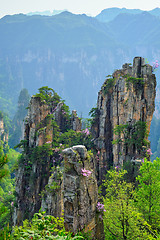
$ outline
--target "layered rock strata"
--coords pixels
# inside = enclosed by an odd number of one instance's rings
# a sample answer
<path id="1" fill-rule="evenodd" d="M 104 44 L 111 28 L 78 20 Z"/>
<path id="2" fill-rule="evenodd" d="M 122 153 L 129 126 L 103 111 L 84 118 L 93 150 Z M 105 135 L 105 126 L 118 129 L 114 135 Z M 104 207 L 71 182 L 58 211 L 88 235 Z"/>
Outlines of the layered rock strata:
<path id="1" fill-rule="evenodd" d="M 124 161 L 143 158 L 145 154 L 145 149 L 148 145 L 143 143 L 148 140 L 147 134 L 144 134 L 144 139 L 141 139 L 141 146 L 136 146 L 136 137 L 138 143 L 141 132 L 147 130 L 149 133 L 152 118 L 155 107 L 155 97 L 156 93 L 155 89 L 156 85 L 156 79 L 153 73 L 152 68 L 149 64 L 145 64 L 145 60 L 139 56 L 133 59 L 133 66 L 130 64 L 124 64 L 120 70 L 116 70 L 112 75 L 107 78 L 98 94 L 97 107 L 97 113 L 92 128 L 92 132 L 95 138 L 95 143 L 100 153 L 100 159 L 98 163 L 99 169 L 99 178 L 102 179 L 102 177 L 110 166 L 116 166 L 123 165 Z M 131 140 L 127 144 L 127 138 Z M 143 128 L 138 126 L 143 124 Z"/>

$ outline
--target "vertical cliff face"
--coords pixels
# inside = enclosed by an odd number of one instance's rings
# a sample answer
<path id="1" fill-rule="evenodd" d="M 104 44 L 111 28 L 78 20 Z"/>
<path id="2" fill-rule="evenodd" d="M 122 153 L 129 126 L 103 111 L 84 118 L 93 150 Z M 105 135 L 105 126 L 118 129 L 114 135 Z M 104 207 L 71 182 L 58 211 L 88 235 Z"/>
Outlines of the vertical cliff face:
<path id="1" fill-rule="evenodd" d="M 63 151 L 64 159 L 64 174 L 63 178 L 64 186 L 64 216 L 66 228 L 68 230 L 70 230 L 75 233 L 75 232 L 83 230 L 93 230 L 93 233 L 95 233 L 96 225 L 96 208 L 98 197 L 98 191 L 97 182 L 95 174 L 95 164 L 93 154 L 87 152 L 86 148 L 80 145 L 79 146 L 75 146 L 71 148 L 66 149 Z"/>
<path id="2" fill-rule="evenodd" d="M 0 140 L 3 141 L 4 145 L 5 143 L 9 143 L 8 142 L 9 133 L 8 135 L 9 131 L 9 130 L 5 120 L 4 114 L 0 111 Z"/>
<path id="3" fill-rule="evenodd" d="M 133 67 L 129 64 L 124 64 L 122 69 L 115 71 L 112 76 L 108 76 L 107 80 L 104 83 L 98 95 L 97 108 L 97 113 L 92 127 L 92 131 L 95 137 L 95 143 L 100 151 L 101 153 L 99 165 L 99 173 L 101 178 L 105 171 L 105 169 L 112 165 L 114 166 L 123 165 L 124 161 L 145 157 L 145 149 L 149 146 L 147 142 L 147 130 L 149 133 L 152 118 L 155 106 L 154 104 L 156 92 L 155 93 L 156 81 L 155 76 L 152 72 L 152 67 L 145 63 L 144 59 L 140 57 L 135 57 L 133 63 Z"/>
<path id="4" fill-rule="evenodd" d="M 17 174 L 16 183 L 17 203 L 17 207 L 15 210 L 14 219 L 14 223 L 20 224 L 23 219 L 30 217 L 36 212 L 40 210 L 42 199 L 42 192 L 45 188 L 48 183 L 49 178 L 51 174 L 51 168 L 56 166 L 54 159 L 56 156 L 58 164 L 61 164 L 62 159 L 56 151 L 56 136 L 65 130 L 66 126 L 70 127 L 71 123 L 68 119 L 69 117 L 68 113 L 65 110 L 65 103 L 61 102 L 59 97 L 55 92 L 52 97 L 52 92 L 48 92 L 45 96 L 37 95 L 32 97 L 29 106 L 28 113 L 27 117 L 25 121 L 25 129 L 23 145 L 24 151 L 19 163 L 19 168 Z"/>
<path id="5" fill-rule="evenodd" d="M 8 142 L 8 132 L 5 128 L 4 120 L 3 117 L 0 117 L 0 140 L 4 142 L 4 143 Z"/>
<path id="6" fill-rule="evenodd" d="M 79 132 L 81 129 L 81 122 L 74 110 L 69 120 L 67 110 L 63 102 L 57 101 L 57 96 L 51 96 L 49 91 L 45 97 L 38 95 L 32 97 L 29 106 L 28 115 L 25 122 L 25 131 L 23 145 L 24 149 L 17 174 L 16 183 L 17 205 L 14 212 L 14 224 L 21 224 L 25 218 L 32 218 L 33 214 L 39 211 L 40 208 L 48 214 L 58 217 L 62 216 L 63 211 L 66 230 L 71 231 L 75 233 L 82 230 L 92 230 L 94 240 L 97 231 L 96 222 L 96 207 L 98 199 L 98 193 L 97 180 L 95 174 L 95 160 L 93 154 L 86 149 L 85 146 L 80 145 L 65 149 L 60 154 L 60 147 L 63 145 L 56 142 L 56 136 L 61 134 L 66 131 L 66 126 L 69 126 L 69 128 Z"/>
<path id="7" fill-rule="evenodd" d="M 14 224 L 20 224 L 24 218 L 28 218 L 29 215 L 33 216 L 33 214 L 39 210 L 41 205 L 41 198 L 40 194 L 42 190 L 48 182 L 51 159 L 47 151 L 48 147 L 46 145 L 46 154 L 44 154 L 42 148 L 40 153 L 36 152 L 36 149 L 38 152 L 38 147 L 43 146 L 48 140 L 52 140 L 52 127 L 49 118 L 49 122 L 47 122 L 47 117 L 49 113 L 49 109 L 47 104 L 42 101 L 39 97 L 32 97 L 30 103 L 27 117 L 25 121 L 24 144 L 24 152 L 23 157 L 21 160 L 17 174 L 16 181 L 16 188 L 15 188 L 17 195 L 17 207 L 14 213 Z M 40 154 L 42 157 L 45 161 L 40 161 Z"/>
<path id="8" fill-rule="evenodd" d="M 53 95 L 52 97 L 49 91 L 46 96 L 37 95 L 32 97 L 29 105 L 28 114 L 25 123 L 25 129 L 23 145 L 24 149 L 17 174 L 16 183 L 17 205 L 14 212 L 14 224 L 21 224 L 25 218 L 31 218 L 35 212 L 38 212 L 40 208 L 48 214 L 54 215 L 56 218 L 62 216 L 63 209 L 66 229 L 74 232 L 75 233 L 79 230 L 85 229 L 93 230 L 93 235 L 96 233 L 96 208 L 98 197 L 98 193 L 97 182 L 95 174 L 95 161 L 93 155 L 87 151 L 84 146 L 77 146 L 63 150 L 62 155 L 59 151 L 62 144 L 58 144 L 56 136 L 61 134 L 66 131 L 66 126 L 75 131 L 81 131 L 81 122 L 76 113 L 76 111 L 73 111 L 69 119 L 69 116 L 63 102 L 57 101 L 57 95 Z M 86 170 L 88 175 L 84 174 Z"/>
<path id="9" fill-rule="evenodd" d="M 95 160 L 93 155 L 91 152 L 87 152 L 87 149 L 82 145 L 78 145 L 70 148 L 64 149 L 62 153 L 64 161 L 63 162 L 63 167 L 60 174 L 60 169 L 56 169 L 52 174 L 48 182 L 48 187 L 45 189 L 43 198 L 42 199 L 42 204 L 41 209 L 47 213 L 58 217 L 62 215 L 62 210 L 63 212 L 65 226 L 66 230 L 75 233 L 82 230 L 87 231 L 89 230 L 92 231 L 92 239 L 95 239 L 96 234 L 102 234 L 97 231 L 96 214 L 96 207 L 98 199 L 98 191 L 97 180 L 95 174 Z"/>
<path id="10" fill-rule="evenodd" d="M 78 117 L 77 115 L 77 111 L 75 110 L 73 110 L 72 113 L 71 121 L 72 123 L 72 129 L 75 131 L 81 131 L 82 125 L 81 121 Z"/>

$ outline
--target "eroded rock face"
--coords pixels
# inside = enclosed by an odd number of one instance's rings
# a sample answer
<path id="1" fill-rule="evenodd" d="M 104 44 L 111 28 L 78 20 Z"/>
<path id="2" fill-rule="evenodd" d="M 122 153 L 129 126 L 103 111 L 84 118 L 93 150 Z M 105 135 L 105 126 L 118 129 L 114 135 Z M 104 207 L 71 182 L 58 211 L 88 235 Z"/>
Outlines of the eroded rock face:
<path id="1" fill-rule="evenodd" d="M 131 135 L 126 137 L 133 138 L 133 135 L 136 131 L 137 122 L 142 123 L 146 123 L 147 130 L 149 131 L 152 118 L 155 107 L 155 97 L 156 93 L 155 89 L 156 85 L 156 80 L 155 76 L 152 72 L 152 67 L 145 63 L 144 59 L 140 57 L 135 57 L 133 63 L 133 67 L 128 64 L 124 64 L 122 69 L 115 71 L 111 77 L 110 75 L 104 84 L 98 94 L 97 109 L 97 116 L 92 127 L 92 131 L 95 137 L 95 143 L 101 154 L 99 164 L 99 175 L 100 180 L 104 174 L 106 169 L 111 166 L 123 165 L 124 161 L 143 157 L 143 146 L 140 146 L 140 150 L 135 144 L 126 144 L 124 131 L 115 134 L 113 130 L 118 126 L 127 125 L 127 129 Z M 113 141 L 118 143 L 112 144 Z M 144 140 L 148 140 L 146 136 Z M 138 140 L 138 133 L 137 138 Z"/>
<path id="2" fill-rule="evenodd" d="M 0 141 L 1 139 L 4 143 L 8 142 L 8 132 L 5 128 L 4 120 L 3 117 L 0 116 Z"/>
<path id="3" fill-rule="evenodd" d="M 41 162 L 40 156 L 38 160 L 38 152 L 32 155 L 33 151 L 38 147 L 40 147 L 49 140 L 52 141 L 53 131 L 50 120 L 47 123 L 46 118 L 50 112 L 50 110 L 45 102 L 42 102 L 40 98 L 33 96 L 30 101 L 28 113 L 25 123 L 24 142 L 25 140 L 25 152 L 21 161 L 16 177 L 16 184 L 15 189 L 17 196 L 17 206 L 14 211 L 14 224 L 20 225 L 24 219 L 32 217 L 35 212 L 38 212 L 41 206 L 41 193 L 44 188 L 48 182 L 48 180 L 50 173 L 51 160 L 50 156 L 46 152 L 45 161 L 44 158 Z"/>
<path id="4" fill-rule="evenodd" d="M 72 123 L 72 129 L 75 131 L 81 131 L 82 125 L 81 121 L 77 115 L 77 111 L 75 110 L 73 110 L 72 113 L 71 121 Z"/>
<path id="5" fill-rule="evenodd" d="M 50 125 L 47 127 L 45 123 L 43 125 L 44 129 L 40 128 L 41 130 L 41 132 L 38 128 L 38 125 L 44 121 L 47 116 L 50 112 L 50 110 L 48 107 L 48 105 L 41 101 L 42 100 L 38 97 L 34 97 L 34 95 L 31 99 L 29 106 L 28 114 L 25 120 L 25 130 L 24 139 L 28 141 L 29 147 L 42 146 L 46 141 L 46 135 L 50 135 L 51 139 L 49 140 L 52 140 L 52 129 L 50 129 Z M 37 130 L 37 134 L 36 132 Z"/>
<path id="6" fill-rule="evenodd" d="M 63 174 L 58 178 L 56 177 L 57 171 L 55 171 L 49 179 L 49 184 L 47 185 L 53 186 L 54 183 L 54 188 L 45 191 L 45 196 L 42 200 L 42 204 L 41 209 L 47 213 L 53 215 L 57 217 L 62 216 L 62 211 L 64 211 L 64 216 L 65 226 L 66 230 L 76 233 L 78 231 L 84 230 L 85 231 L 92 230 L 93 238 L 94 240 L 97 233 L 96 212 L 96 207 L 98 199 L 98 193 L 97 180 L 95 174 L 95 161 L 93 155 L 82 145 L 79 145 L 63 150 L 64 163 L 63 164 Z M 89 171 L 88 176 L 82 175 L 83 171 Z M 102 234 L 100 233 L 98 237 L 102 237 Z"/>
<path id="7" fill-rule="evenodd" d="M 38 212 L 41 207 L 49 214 L 59 217 L 62 216 L 62 210 L 64 209 L 63 186 L 64 183 L 63 178 L 63 160 L 61 154 L 58 154 L 58 148 L 53 147 L 52 142 L 54 138 L 54 134 L 57 134 L 57 128 L 60 135 L 65 128 L 65 124 L 75 127 L 74 131 L 78 131 L 81 125 L 80 121 L 76 114 L 72 119 L 68 120 L 68 116 L 63 109 L 63 101 L 52 105 L 52 102 L 48 104 L 39 97 L 33 96 L 30 101 L 28 113 L 25 123 L 24 146 L 24 152 L 23 157 L 21 160 L 17 174 L 16 181 L 17 206 L 14 212 L 14 224 L 20 225 L 25 218 L 32 218 L 35 212 Z M 66 124 L 66 119 L 69 121 L 71 122 Z"/>
<path id="8" fill-rule="evenodd" d="M 80 232 L 82 229 L 89 230 L 93 230 L 93 236 L 96 228 L 96 208 L 98 197 L 98 191 L 97 182 L 95 174 L 95 164 L 94 160 L 93 155 L 88 153 L 85 147 L 80 145 L 70 148 L 63 150 L 64 160 L 64 173 L 63 177 L 64 189 L 64 216 L 66 229 L 71 231 L 75 233 L 79 230 Z M 86 170 L 91 172 L 87 176 L 83 175 L 82 172 Z"/>

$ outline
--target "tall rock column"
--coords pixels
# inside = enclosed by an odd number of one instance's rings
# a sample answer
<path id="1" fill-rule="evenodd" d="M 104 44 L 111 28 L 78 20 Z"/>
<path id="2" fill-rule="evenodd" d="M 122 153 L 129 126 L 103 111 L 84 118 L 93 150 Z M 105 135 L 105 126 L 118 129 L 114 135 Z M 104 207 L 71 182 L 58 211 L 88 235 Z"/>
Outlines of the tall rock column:
<path id="1" fill-rule="evenodd" d="M 4 121 L 4 117 L 2 112 L 0 112 L 0 140 L 4 142 L 4 143 L 8 143 L 8 130 L 5 125 Z"/>
<path id="2" fill-rule="evenodd" d="M 97 109 L 97 114 L 94 120 L 94 124 L 92 126 L 92 132 L 95 138 L 95 144 L 100 152 L 99 171 L 100 180 L 105 173 L 105 170 L 111 166 L 123 165 L 124 161 L 142 158 L 145 156 L 145 148 L 149 147 L 148 138 L 146 132 L 150 130 L 150 126 L 155 106 L 155 97 L 156 93 L 155 89 L 156 85 L 156 79 L 151 66 L 145 63 L 144 59 L 140 57 L 135 57 L 133 61 L 133 67 L 129 64 L 124 64 L 121 69 L 114 72 L 112 76 L 108 76 L 101 89 L 98 94 Z"/>
<path id="3" fill-rule="evenodd" d="M 58 136 L 69 129 L 71 129 L 71 121 L 67 106 L 62 102 L 60 101 L 60 97 L 50 88 L 45 87 L 40 89 L 40 93 L 31 98 L 28 110 L 28 114 L 25 120 L 25 125 L 24 140 L 22 141 L 23 151 L 22 156 L 19 162 L 19 167 L 17 172 L 16 181 L 17 206 L 14 212 L 14 224 L 21 224 L 24 219 L 32 217 L 36 211 L 37 213 L 43 204 L 45 209 L 46 204 L 44 200 L 42 203 L 42 198 L 46 189 L 53 189 L 55 186 L 50 186 L 59 176 L 58 168 L 62 165 L 63 160 L 61 154 L 58 153 L 57 140 Z M 52 214 L 59 217 L 63 209 L 62 198 L 62 192 L 58 190 L 62 180 L 60 178 L 54 190 L 55 193 L 53 198 L 49 196 L 52 201 L 48 201 L 49 207 L 47 205 L 48 210 L 48 214 Z M 50 169 L 55 168 L 54 175 L 52 170 Z"/>
<path id="4" fill-rule="evenodd" d="M 82 230 L 92 230 L 93 236 L 95 235 L 96 227 L 96 208 L 98 197 L 98 192 L 97 181 L 95 175 L 95 165 L 93 155 L 87 151 L 85 147 L 80 145 L 70 148 L 63 150 L 64 160 L 64 173 L 63 177 L 64 191 L 64 216 L 66 229 L 71 231 L 75 233 Z"/>

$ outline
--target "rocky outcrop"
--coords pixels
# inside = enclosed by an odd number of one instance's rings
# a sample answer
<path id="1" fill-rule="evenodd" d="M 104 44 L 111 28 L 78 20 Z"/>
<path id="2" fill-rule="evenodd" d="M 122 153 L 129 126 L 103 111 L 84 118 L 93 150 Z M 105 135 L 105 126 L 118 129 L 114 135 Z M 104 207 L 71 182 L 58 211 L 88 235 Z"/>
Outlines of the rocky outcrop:
<path id="1" fill-rule="evenodd" d="M 39 96 L 33 96 L 31 99 L 28 110 L 28 114 L 25 123 L 24 141 L 22 141 L 24 149 L 17 174 L 16 183 L 17 205 L 14 212 L 14 224 L 21 224 L 23 219 L 32 217 L 35 212 L 38 212 L 40 208 L 50 214 L 60 218 L 64 209 L 64 214 L 66 229 L 76 232 L 83 229 L 93 229 L 93 234 L 96 230 L 95 229 L 96 224 L 95 221 L 96 207 L 98 195 L 97 182 L 95 175 L 95 164 L 93 155 L 87 152 L 86 148 L 83 146 L 77 146 L 63 150 L 63 157 L 54 143 L 56 134 L 61 134 L 65 128 L 65 124 L 69 124 L 71 128 L 76 131 L 81 131 L 81 121 L 77 116 L 76 111 L 73 112 L 70 120 L 68 120 L 68 116 L 64 109 L 64 103 L 60 102 L 51 104 L 52 101 L 48 103 Z M 87 176 L 83 176 L 82 169 L 86 169 L 91 173 Z M 71 122 L 67 123 L 67 120 Z"/>
<path id="2" fill-rule="evenodd" d="M 75 131 L 81 131 L 82 125 L 80 118 L 77 116 L 77 111 L 75 110 L 72 111 L 71 121 L 72 125 L 72 129 Z"/>
<path id="3" fill-rule="evenodd" d="M 65 226 L 66 230 L 71 231 L 75 233 L 82 230 L 87 231 L 92 229 L 93 238 L 94 240 L 97 233 L 96 215 L 96 207 L 98 199 L 98 193 L 97 180 L 95 174 L 95 160 L 93 155 L 91 152 L 87 152 L 85 146 L 80 145 L 65 149 L 60 153 L 60 149 L 54 146 L 55 136 L 58 132 L 60 135 L 64 128 L 63 124 L 66 113 L 63 108 L 63 102 L 56 103 L 56 106 L 51 104 L 51 102 L 48 104 L 38 96 L 32 96 L 29 106 L 28 115 L 25 122 L 24 147 L 24 151 L 17 174 L 16 183 L 17 205 L 14 212 L 14 224 L 20 225 L 25 218 L 32 218 L 35 212 L 38 212 L 40 208 L 48 214 L 58 217 L 64 216 Z M 71 129 L 75 131 L 81 131 L 81 121 L 77 116 L 76 111 L 73 111 L 70 120 Z"/>
<path id="4" fill-rule="evenodd" d="M 40 97 L 32 97 L 28 108 L 28 114 L 25 120 L 25 128 L 24 139 L 28 141 L 27 142 L 29 145 L 29 147 L 41 146 L 49 139 L 46 139 L 46 135 L 49 135 L 52 139 L 52 129 L 50 129 L 50 124 L 49 124 L 46 126 L 45 122 L 43 125 L 43 129 L 41 128 L 39 128 L 40 123 L 42 123 L 46 118 L 50 112 L 50 110 L 48 107 L 48 105 L 41 101 Z"/>
<path id="5" fill-rule="evenodd" d="M 98 191 L 97 182 L 95 174 L 95 164 L 93 155 L 91 153 L 89 154 L 84 146 L 78 145 L 80 146 L 75 146 L 71 148 L 66 149 L 63 151 L 64 159 L 64 173 L 63 177 L 64 187 L 64 216 L 66 229 L 71 231 L 75 233 L 75 232 L 83 230 L 92 230 L 93 235 L 95 234 L 96 226 L 96 208 L 98 197 Z"/>
<path id="6" fill-rule="evenodd" d="M 41 194 L 45 187 L 48 183 L 48 180 L 51 174 L 50 170 L 54 165 L 52 152 L 54 152 L 54 148 L 52 151 L 52 143 L 54 136 L 54 130 L 58 131 L 57 130 L 59 125 L 59 130 L 61 130 L 62 124 L 64 121 L 65 117 L 62 113 L 62 109 L 63 103 L 54 103 L 54 101 L 48 104 L 45 100 L 38 96 L 33 96 L 31 99 L 28 110 L 28 114 L 25 123 L 25 128 L 23 146 L 24 149 L 22 157 L 20 161 L 16 179 L 16 188 L 15 188 L 17 196 L 17 208 L 15 208 L 14 217 L 14 224 L 21 224 L 22 220 L 29 217 L 31 218 L 35 212 L 38 212 L 41 206 L 42 198 Z"/>
<path id="7" fill-rule="evenodd" d="M 0 113 L 0 140 L 4 142 L 5 143 L 9 142 L 8 141 L 8 130 L 5 126 L 3 115 L 4 114 Z"/>
<path id="8" fill-rule="evenodd" d="M 145 64 L 145 60 L 140 57 L 135 57 L 133 63 L 133 67 L 129 64 L 124 64 L 122 69 L 115 71 L 112 76 L 108 76 L 101 89 L 98 94 L 97 108 L 96 111 L 97 113 L 92 128 L 92 133 L 94 134 L 96 147 L 100 152 L 100 159 L 98 163 L 99 169 L 99 176 L 101 180 L 107 168 L 111 166 L 116 166 L 123 165 L 124 161 L 145 157 L 145 149 L 150 144 L 146 142 L 148 139 L 146 132 L 150 130 L 150 126 L 155 106 L 154 102 L 156 93 L 155 91 L 156 83 L 156 78 L 152 71 L 152 66 Z"/>
<path id="9" fill-rule="evenodd" d="M 88 153 L 84 145 L 79 145 L 63 150 L 64 163 L 62 173 L 58 178 L 56 177 L 57 171 L 52 174 L 49 180 L 48 186 L 49 188 L 45 190 L 45 196 L 42 201 L 42 207 L 41 209 L 47 213 L 58 217 L 62 215 L 62 210 L 64 211 L 64 215 L 65 227 L 67 231 L 71 231 L 75 233 L 82 230 L 86 231 L 91 230 L 93 235 L 93 240 L 96 233 L 96 207 L 98 199 L 98 193 L 97 180 L 95 174 L 95 161 L 92 153 Z M 52 188 L 53 184 L 55 186 Z"/>

